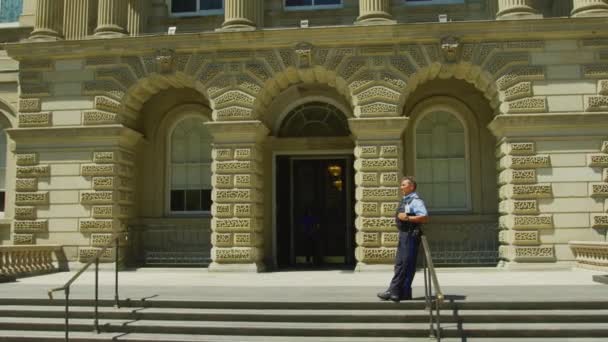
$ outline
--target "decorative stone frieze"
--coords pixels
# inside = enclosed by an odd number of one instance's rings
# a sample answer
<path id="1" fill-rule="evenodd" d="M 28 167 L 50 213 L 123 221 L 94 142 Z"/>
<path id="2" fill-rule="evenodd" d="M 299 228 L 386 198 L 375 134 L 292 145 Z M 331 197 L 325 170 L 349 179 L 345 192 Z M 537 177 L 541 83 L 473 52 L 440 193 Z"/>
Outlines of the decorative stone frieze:
<path id="1" fill-rule="evenodd" d="M 113 204 L 117 196 L 117 191 L 85 191 L 80 193 L 80 203 L 83 204 L 95 205 L 98 204 Z"/>
<path id="2" fill-rule="evenodd" d="M 231 247 L 233 244 L 233 234 L 231 233 L 223 233 L 213 232 L 211 236 L 211 241 L 213 245 L 213 246 L 220 247 Z"/>
<path id="3" fill-rule="evenodd" d="M 242 173 L 253 172 L 257 173 L 260 168 L 255 161 L 234 161 L 218 162 L 216 161 L 212 163 L 212 172 L 217 173 Z"/>
<path id="4" fill-rule="evenodd" d="M 233 245 L 237 247 L 245 247 L 252 246 L 257 247 L 262 246 L 263 242 L 263 236 L 259 234 L 255 233 L 233 233 Z"/>
<path id="5" fill-rule="evenodd" d="M 19 127 L 46 127 L 51 126 L 52 122 L 52 114 L 49 112 L 43 112 L 39 113 L 20 113 L 18 116 L 18 123 Z"/>
<path id="6" fill-rule="evenodd" d="M 383 246 L 388 247 L 397 247 L 398 245 L 399 240 L 398 233 L 396 232 L 383 232 L 382 234 L 381 241 Z"/>
<path id="7" fill-rule="evenodd" d="M 502 230 L 499 234 L 499 240 L 501 243 L 514 245 L 516 246 L 535 245 L 539 245 L 540 241 L 539 232 L 535 230 L 526 230 L 520 231 L 506 230 Z"/>
<path id="8" fill-rule="evenodd" d="M 608 63 L 597 63 L 595 64 L 586 64 L 582 66 L 583 76 L 586 78 L 596 79 L 599 78 L 608 78 Z"/>
<path id="9" fill-rule="evenodd" d="M 395 201 L 395 202 L 399 200 L 399 188 L 369 188 L 357 187 L 356 192 L 356 199 L 360 201 Z"/>
<path id="10" fill-rule="evenodd" d="M 499 149 L 497 153 L 497 157 L 505 155 L 512 155 L 516 156 L 523 155 L 531 155 L 535 154 L 535 144 L 532 142 L 524 142 L 520 143 L 505 143 L 501 144 Z"/>
<path id="11" fill-rule="evenodd" d="M 110 232 L 117 231 L 119 227 L 115 221 L 110 219 L 111 220 L 92 220 L 86 219 L 79 221 L 79 230 L 81 233 L 104 232 Z"/>
<path id="12" fill-rule="evenodd" d="M 15 204 L 18 205 L 47 205 L 49 200 L 49 192 L 29 192 L 27 193 L 21 192 L 15 194 Z"/>
<path id="13" fill-rule="evenodd" d="M 506 200 L 500 202 L 499 207 L 499 212 L 504 214 L 508 213 L 512 213 L 518 215 L 535 214 L 539 214 L 538 204 L 538 200 Z"/>
<path id="14" fill-rule="evenodd" d="M 13 229 L 15 233 L 40 233 L 48 231 L 47 224 L 47 220 L 26 220 L 22 221 L 17 219 L 13 224 Z"/>
<path id="15" fill-rule="evenodd" d="M 19 207 L 15 207 L 14 215 L 16 220 L 35 220 L 36 216 L 36 207 L 30 206 L 17 206 Z"/>
<path id="16" fill-rule="evenodd" d="M 533 156 L 506 156 L 501 159 L 501 167 L 505 169 L 507 168 L 518 169 L 526 169 L 539 168 L 550 167 L 551 165 L 550 157 L 547 155 L 535 155 Z"/>
<path id="17" fill-rule="evenodd" d="M 503 228 L 519 230 L 532 228 L 537 229 L 549 229 L 553 228 L 553 215 L 506 215 L 500 217 L 499 221 L 499 225 Z"/>
<path id="18" fill-rule="evenodd" d="M 587 157 L 587 162 L 588 166 L 595 167 L 608 167 L 608 154 L 589 154 Z"/>
<path id="19" fill-rule="evenodd" d="M 81 165 L 81 175 L 89 177 L 90 176 L 112 176 L 118 174 L 117 165 L 111 164 L 103 164 L 99 165 L 95 164 L 90 164 L 86 165 Z"/>
<path id="20" fill-rule="evenodd" d="M 35 239 L 34 234 L 13 234 L 13 244 L 16 245 L 34 245 L 35 243 Z"/>
<path id="21" fill-rule="evenodd" d="M 121 110 L 121 103 L 111 98 L 104 96 L 96 96 L 94 100 L 94 105 L 96 109 L 109 112 L 116 113 L 120 112 Z"/>
<path id="22" fill-rule="evenodd" d="M 81 263 L 85 263 L 89 261 L 97 255 L 101 249 L 96 247 L 78 247 L 78 259 Z M 110 262 L 114 261 L 115 252 L 113 248 L 107 248 L 100 257 L 100 262 Z"/>
<path id="23" fill-rule="evenodd" d="M 380 159 L 357 159 L 354 164 L 355 170 L 364 172 L 367 171 L 390 171 L 398 169 L 399 163 L 397 158 L 391 158 L 389 159 L 384 158 Z"/>
<path id="24" fill-rule="evenodd" d="M 89 125 L 99 125 L 116 124 L 121 122 L 119 115 L 117 114 L 104 111 L 94 110 L 96 111 L 85 111 L 82 113 L 83 117 L 83 124 L 88 126 Z"/>
<path id="25" fill-rule="evenodd" d="M 222 233 L 229 232 L 240 232 L 261 231 L 262 227 L 257 220 L 249 218 L 219 218 L 212 220 L 211 226 L 212 230 L 218 232 Z"/>
<path id="26" fill-rule="evenodd" d="M 514 184 L 518 184 L 537 183 L 536 170 L 532 169 L 524 170 L 517 170 L 507 169 L 509 170 L 502 171 L 499 175 L 499 184 L 505 184 L 509 183 Z"/>
<path id="27" fill-rule="evenodd" d="M 555 252 L 553 246 L 539 246 L 531 247 L 509 246 L 500 246 L 499 251 L 499 257 L 510 261 L 521 262 L 542 262 L 555 261 Z"/>
<path id="28" fill-rule="evenodd" d="M 251 247 L 239 247 L 223 248 L 213 247 L 211 250 L 211 256 L 215 263 L 221 264 L 225 263 L 232 264 L 242 264 L 257 263 L 261 261 L 263 256 L 261 248 Z"/>
<path id="29" fill-rule="evenodd" d="M 91 234 L 91 246 L 94 247 L 103 247 L 113 241 L 113 235 L 111 234 Z"/>
<path id="30" fill-rule="evenodd" d="M 255 201 L 261 201 L 262 195 L 260 191 L 252 189 L 240 189 L 220 190 L 212 189 L 212 198 L 214 202 L 236 203 L 246 201 L 244 202 Z"/>
<path id="31" fill-rule="evenodd" d="M 533 97 L 532 86 L 532 82 L 520 82 L 511 87 L 507 89 L 503 92 L 505 102 L 506 101 L 511 101 L 523 98 Z"/>
<path id="32" fill-rule="evenodd" d="M 395 219 L 392 217 L 358 217 L 355 221 L 355 225 L 358 230 L 363 231 L 394 231 L 396 228 L 395 223 Z"/>
<path id="33" fill-rule="evenodd" d="M 603 95 L 607 95 L 608 97 L 608 80 L 599 80 L 598 83 L 598 94 Z"/>
<path id="34" fill-rule="evenodd" d="M 356 233 L 356 241 L 358 246 L 369 247 L 379 247 L 381 244 L 380 235 L 382 234 L 375 232 L 364 232 L 360 231 Z"/>
<path id="35" fill-rule="evenodd" d="M 604 0 L 572 0 L 573 5 L 571 13 L 571 17 L 588 17 L 599 16 L 608 17 L 608 3 Z"/>
<path id="36" fill-rule="evenodd" d="M 545 198 L 552 197 L 552 185 L 516 185 L 511 184 L 500 187 L 500 198 L 526 199 Z"/>
<path id="37" fill-rule="evenodd" d="M 40 112 L 41 110 L 41 100 L 38 98 L 21 98 L 19 101 L 19 111 L 22 113 L 31 113 Z"/>
<path id="38" fill-rule="evenodd" d="M 534 113 L 547 112 L 548 109 L 546 97 L 530 97 L 508 102 L 508 106 L 507 113 Z"/>

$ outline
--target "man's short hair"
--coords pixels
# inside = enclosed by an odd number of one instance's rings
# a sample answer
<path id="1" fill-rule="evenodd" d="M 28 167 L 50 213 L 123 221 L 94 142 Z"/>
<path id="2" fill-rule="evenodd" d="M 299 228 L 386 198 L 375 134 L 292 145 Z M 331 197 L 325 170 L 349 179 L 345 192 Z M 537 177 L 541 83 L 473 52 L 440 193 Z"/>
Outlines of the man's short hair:
<path id="1" fill-rule="evenodd" d="M 404 176 L 403 178 L 402 176 L 400 183 L 401 183 L 406 180 L 413 184 L 414 190 L 415 191 L 417 187 L 417 184 L 413 176 Z"/>

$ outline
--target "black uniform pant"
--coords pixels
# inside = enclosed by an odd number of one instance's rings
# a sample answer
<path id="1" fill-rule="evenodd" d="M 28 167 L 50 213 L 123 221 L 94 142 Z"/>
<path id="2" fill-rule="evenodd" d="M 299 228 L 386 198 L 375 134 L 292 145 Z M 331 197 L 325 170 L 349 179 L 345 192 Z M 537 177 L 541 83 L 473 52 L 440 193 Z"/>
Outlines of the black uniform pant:
<path id="1" fill-rule="evenodd" d="M 421 231 L 418 229 L 413 229 L 407 232 L 399 231 L 399 239 L 394 269 L 394 275 L 391 281 L 388 291 L 403 298 L 407 299 L 412 297 L 412 284 L 416 270 L 416 264 L 419 247 L 421 240 Z"/>

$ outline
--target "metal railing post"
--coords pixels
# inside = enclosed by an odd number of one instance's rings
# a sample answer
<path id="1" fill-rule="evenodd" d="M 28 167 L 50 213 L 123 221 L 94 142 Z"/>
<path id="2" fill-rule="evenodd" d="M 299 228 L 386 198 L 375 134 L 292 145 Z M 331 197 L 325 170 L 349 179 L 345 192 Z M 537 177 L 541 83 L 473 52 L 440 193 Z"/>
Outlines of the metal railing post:
<path id="1" fill-rule="evenodd" d="M 98 313 L 99 297 L 98 299 L 99 279 L 99 258 L 98 256 L 95 260 L 95 300 L 94 321 L 95 331 L 98 335 L 100 333 L 99 326 Z"/>
<path id="2" fill-rule="evenodd" d="M 67 287 L 64 292 L 65 292 L 65 342 L 69 342 L 69 299 L 70 287 Z"/>
<path id="3" fill-rule="evenodd" d="M 115 303 L 114 307 L 116 308 L 120 308 L 119 300 L 118 287 L 118 270 L 119 264 L 118 266 L 119 254 L 119 238 L 117 237 L 115 241 L 115 299 Z"/>

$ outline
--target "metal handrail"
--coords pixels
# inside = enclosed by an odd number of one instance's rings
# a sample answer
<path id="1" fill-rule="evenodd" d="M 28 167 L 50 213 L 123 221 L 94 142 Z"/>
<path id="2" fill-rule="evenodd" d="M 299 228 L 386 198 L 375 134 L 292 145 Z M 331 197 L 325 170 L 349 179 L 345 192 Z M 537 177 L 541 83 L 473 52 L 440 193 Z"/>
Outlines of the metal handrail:
<path id="1" fill-rule="evenodd" d="M 437 342 L 441 341 L 440 314 L 440 306 L 444 299 L 435 270 L 431 255 L 431 252 L 426 237 L 423 235 L 421 239 L 425 256 L 424 261 L 424 276 L 425 294 L 426 308 L 429 312 L 429 324 L 430 338 L 436 338 Z M 435 294 L 433 298 L 433 286 Z M 434 315 L 433 310 L 437 313 Z"/>
<path id="2" fill-rule="evenodd" d="M 54 292 L 63 291 L 65 292 L 65 341 L 69 342 L 69 300 L 70 288 L 76 279 L 89 268 L 91 264 L 95 263 L 95 301 L 94 322 L 95 332 L 100 334 L 98 314 L 98 308 L 99 300 L 98 296 L 99 292 L 99 260 L 105 251 L 113 245 L 115 246 L 115 285 L 114 308 L 120 308 L 118 290 L 118 271 L 119 249 L 119 238 L 124 235 L 127 239 L 127 232 L 117 232 L 119 233 L 114 233 L 110 241 L 105 245 L 73 276 L 62 286 L 57 288 L 49 289 L 47 294 L 52 301 Z"/>

